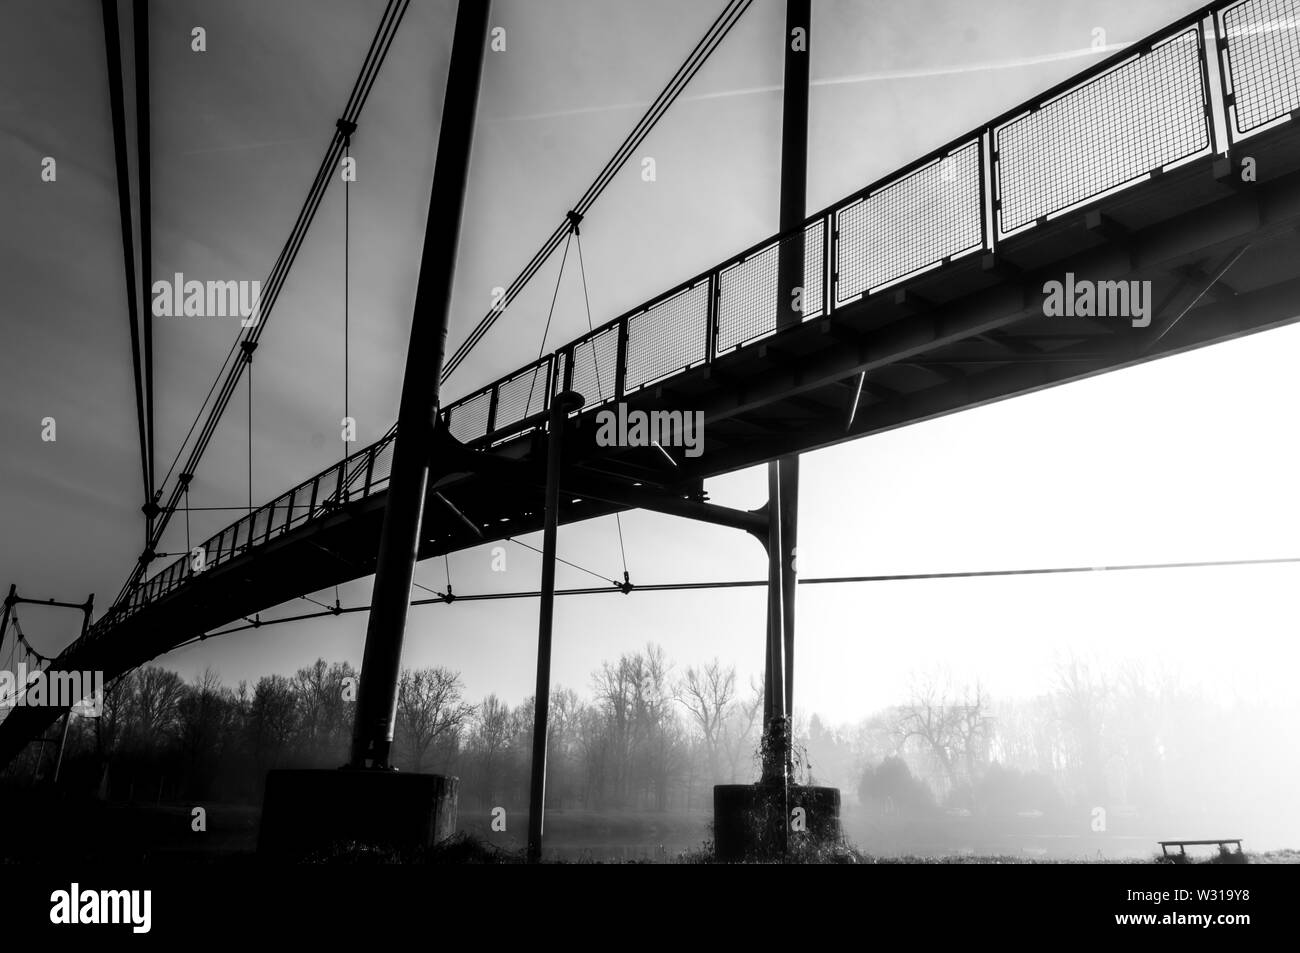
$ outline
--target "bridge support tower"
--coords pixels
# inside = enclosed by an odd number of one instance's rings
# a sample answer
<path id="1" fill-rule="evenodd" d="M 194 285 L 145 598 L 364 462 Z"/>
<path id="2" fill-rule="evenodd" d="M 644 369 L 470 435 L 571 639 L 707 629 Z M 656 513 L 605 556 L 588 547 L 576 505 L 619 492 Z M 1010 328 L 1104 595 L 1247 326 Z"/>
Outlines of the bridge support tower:
<path id="1" fill-rule="evenodd" d="M 823 842 L 839 840 L 839 792 L 835 789 L 797 786 L 793 753 L 793 703 L 799 476 L 799 456 L 791 453 L 768 463 L 768 533 L 765 542 L 769 563 L 763 736 L 761 746 L 761 778 L 757 785 L 719 785 L 714 788 L 715 849 L 720 860 L 737 860 L 748 856 L 788 852 L 792 833 Z M 811 0 L 787 0 L 784 58 L 780 207 L 776 324 L 777 332 L 802 322 L 805 281 L 806 237 L 799 227 L 806 219 L 806 198 L 811 26 Z"/>
<path id="2" fill-rule="evenodd" d="M 406 848 L 427 846 L 454 832 L 458 779 L 432 775 L 398 775 L 392 771 L 390 753 L 393 740 L 402 649 L 431 466 L 452 288 L 487 34 L 490 0 L 459 0 L 400 404 L 396 437 L 360 679 L 350 762 L 344 771 L 273 771 L 266 788 L 259 848 L 268 853 L 300 855 L 344 839 Z"/>

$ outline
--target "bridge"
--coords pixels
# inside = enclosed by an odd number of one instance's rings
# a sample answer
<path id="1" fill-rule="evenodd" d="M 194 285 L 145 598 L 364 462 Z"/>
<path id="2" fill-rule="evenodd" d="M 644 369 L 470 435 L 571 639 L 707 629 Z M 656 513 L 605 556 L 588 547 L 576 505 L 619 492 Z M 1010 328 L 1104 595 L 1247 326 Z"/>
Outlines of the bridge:
<path id="1" fill-rule="evenodd" d="M 877 181 L 437 411 L 418 559 L 433 557 L 545 528 L 548 451 L 558 426 L 563 446 L 555 520 L 559 525 L 640 508 L 745 530 L 767 543 L 775 510 L 739 511 L 707 502 L 705 479 L 1292 323 L 1300 307 L 1300 2 L 1234 0 L 1212 3 Z M 103 670 L 108 680 L 178 646 L 299 596 L 376 573 L 398 429 L 256 508 L 170 564 L 158 566 L 147 551 L 114 604 L 55 659 L 50 670 Z M 703 415 L 703 451 L 695 457 L 665 446 L 604 446 L 596 417 L 616 407 Z M 0 722 L 0 758 L 9 759 L 61 712 L 23 706 Z M 1044 306 L 1052 281 L 1067 289 L 1102 284 L 1092 307 L 1061 315 Z M 1121 290 L 1150 288 L 1145 312 L 1104 313 Z M 782 320 L 783 303 L 798 288 L 798 319 Z M 168 508 L 175 513 L 186 475 L 182 474 Z M 581 407 L 561 406 L 567 393 L 581 395 Z"/>

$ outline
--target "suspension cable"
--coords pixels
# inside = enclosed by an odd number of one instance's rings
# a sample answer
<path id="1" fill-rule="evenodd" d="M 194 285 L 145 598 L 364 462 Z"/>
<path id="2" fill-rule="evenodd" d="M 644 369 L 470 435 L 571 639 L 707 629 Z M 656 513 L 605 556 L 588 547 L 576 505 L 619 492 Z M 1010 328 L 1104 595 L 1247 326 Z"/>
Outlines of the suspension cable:
<path id="1" fill-rule="evenodd" d="M 253 459 L 252 439 L 253 397 L 252 387 L 253 381 L 252 356 L 251 351 L 248 355 L 248 371 L 246 376 L 247 390 L 247 403 L 248 425 L 247 431 L 248 451 L 248 509 L 250 517 L 253 511 L 253 492 L 252 481 Z"/>
<path id="2" fill-rule="evenodd" d="M 620 585 L 613 580 L 585 567 L 569 561 L 557 555 L 557 561 L 609 583 L 614 586 Z M 473 528 L 477 525 L 474 522 L 441 493 L 438 494 L 449 507 L 468 524 Z M 537 553 L 545 555 L 542 550 L 514 537 L 506 536 L 504 539 Z M 346 558 L 338 556 L 341 560 Z"/>
<path id="3" fill-rule="evenodd" d="M 345 173 L 344 182 L 344 337 L 344 419 L 345 434 L 350 415 L 349 408 L 349 353 L 350 349 L 349 330 L 349 288 L 350 266 L 350 180 Z M 350 135 L 345 141 L 344 157 L 345 169 L 350 159 Z M 346 458 L 349 448 L 348 443 L 345 439 L 344 448 Z"/>
<path id="4" fill-rule="evenodd" d="M 17 642 L 22 644 L 24 650 L 28 655 L 37 659 L 38 663 L 52 660 L 34 648 L 20 624 L 16 606 L 12 611 L 12 624 L 16 634 Z"/>
<path id="5" fill-rule="evenodd" d="M 579 224 L 575 223 L 574 232 L 576 239 L 580 272 L 589 333 L 594 331 L 588 284 L 586 277 Z M 631 585 L 628 567 L 620 512 L 614 511 L 623 570 L 624 586 Z M 599 401 L 603 401 L 604 397 L 599 368 L 599 363 L 596 357 L 594 336 L 590 337 Z"/>
<path id="6" fill-rule="evenodd" d="M 389 0 L 346 105 L 343 118 L 336 125 L 336 132 L 316 174 L 304 206 L 285 246 L 276 262 L 277 268 L 299 229 L 299 225 L 323 176 L 328 180 L 335 159 L 334 150 L 344 128 L 349 125 L 355 128 L 357 118 L 369 94 L 371 87 L 411 0 Z M 235 338 L 204 401 L 164 478 L 164 483 L 169 479 L 194 429 L 203 418 L 203 412 L 213 393 L 221 383 L 231 360 L 238 351 L 240 339 Z M 260 316 L 265 317 L 266 308 Z M 312 208 L 311 217 L 316 213 Z"/>
<path id="7" fill-rule="evenodd" d="M 148 0 L 139 0 L 133 5 L 134 51 L 135 68 L 139 222 L 140 226 L 140 286 L 142 302 L 148 299 L 152 267 L 151 152 L 150 117 L 149 31 Z M 156 502 L 156 482 L 153 345 L 153 313 L 149 306 L 142 308 L 144 385 L 149 491 L 148 505 Z M 150 508 L 147 525 L 151 528 L 154 517 Z"/>
<path id="8" fill-rule="evenodd" d="M 573 208 L 581 218 L 601 195 L 627 160 L 645 139 L 750 6 L 753 0 L 729 0 L 726 6 L 650 106 Z M 445 363 L 442 378 L 444 384 L 560 244 L 569 226 L 567 218 L 556 228 L 521 272 Z"/>
<path id="9" fill-rule="evenodd" d="M 118 8 L 116 0 L 102 0 L 102 12 L 107 60 L 120 224 L 127 296 L 127 305 L 142 479 L 146 505 L 152 501 L 150 475 L 149 446 L 140 338 L 130 191 Z M 149 540 L 149 527 L 146 523 L 145 540 Z"/>
<path id="10" fill-rule="evenodd" d="M 15 637 L 11 642 L 9 655 L 6 664 L 5 671 L 14 671 L 13 661 L 13 657 L 18 644 L 16 634 Z M 0 648 L 4 643 L 4 638 L 6 631 L 4 627 L 0 627 Z M 8 622 L 0 616 L 0 622 Z"/>
<path id="11" fill-rule="evenodd" d="M 545 350 L 545 345 L 562 281 L 564 269 L 572 235 L 572 231 L 566 241 L 559 269 L 557 275 L 556 283 L 546 321 L 536 361 L 540 362 L 541 357 Z M 538 375 L 539 368 L 535 367 L 532 376 L 528 398 L 525 404 L 526 412 L 531 411 L 533 394 Z"/>
<path id="12" fill-rule="evenodd" d="M 652 129 L 751 4 L 753 0 L 731 0 L 715 22 L 612 159 L 574 208 L 581 214 L 594 203 L 621 166 Z M 297 222 L 269 280 L 258 310 L 259 319 L 244 340 L 257 342 L 316 210 L 326 181 L 343 147 L 344 132 L 338 128 Z M 410 0 L 390 0 L 339 124 L 354 123 L 365 102 Z M 241 369 L 236 361 L 217 397 L 196 443 L 184 472 L 193 473 L 225 408 Z M 507 292 L 506 297 L 512 300 L 559 243 L 566 225 L 562 225 Z M 448 363 L 442 376 L 446 379 L 509 302 L 504 299 L 485 318 L 482 326 Z M 180 499 L 177 487 L 154 530 L 149 546 L 155 546 Z M 146 567 L 142 558 L 119 594 L 119 601 L 142 576 Z M 180 453 L 167 473 L 170 477 Z M 228 354 L 222 370 L 230 363 Z"/>
<path id="13" fill-rule="evenodd" d="M 609 583 L 613 586 L 619 586 L 619 583 L 599 573 L 560 557 L 557 555 L 555 560 L 594 577 Z M 539 554 L 544 555 L 544 551 L 513 537 L 505 537 L 506 541 L 512 542 L 523 547 Z"/>
<path id="14" fill-rule="evenodd" d="M 240 361 L 231 362 L 241 344 L 257 342 L 265 328 L 270 314 L 309 229 L 343 149 L 344 128 L 354 128 L 411 0 L 389 0 L 341 118 L 338 123 L 293 228 L 280 253 L 265 284 L 255 311 L 256 322 L 234 341 L 209 392 L 163 480 L 169 480 L 211 398 L 212 403 L 181 473 L 194 473 L 230 400 L 242 369 Z M 175 486 L 153 529 L 148 548 L 156 546 L 180 501 L 181 489 Z M 115 606 L 140 581 L 147 567 L 143 557 L 136 565 L 115 601 Z M 105 0 L 106 9 L 113 0 Z"/>
<path id="15" fill-rule="evenodd" d="M 1101 566 L 1083 566 L 930 573 L 827 577 L 799 579 L 798 585 L 866 583 L 1079 573 L 1300 564 L 1300 557 L 1132 564 Z M 764 587 L 770 584 L 768 579 L 638 585 L 633 591 L 651 591 L 655 592 Z M 540 597 L 540 591 L 499 592 L 456 596 L 456 601 L 483 601 Z M 555 595 L 593 595 L 625 591 L 614 582 L 612 587 L 557 589 Z M 180 643 L 175 648 L 254 627 L 250 624 L 221 630 Z M 311 613 L 260 622 L 259 626 L 307 620 L 320 617 L 326 613 Z M 333 614 L 369 611 L 370 606 L 361 605 L 342 608 Z M 429 605 L 449 601 L 444 598 L 410 601 L 411 606 Z"/>

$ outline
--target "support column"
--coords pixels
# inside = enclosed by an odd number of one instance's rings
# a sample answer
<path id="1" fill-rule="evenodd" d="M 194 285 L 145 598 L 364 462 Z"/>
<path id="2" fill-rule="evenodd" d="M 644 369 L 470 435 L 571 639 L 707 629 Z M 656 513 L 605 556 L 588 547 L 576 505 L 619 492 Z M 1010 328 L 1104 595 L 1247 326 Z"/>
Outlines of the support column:
<path id="1" fill-rule="evenodd" d="M 777 330 L 801 323 L 809 278 L 820 282 L 821 276 L 805 275 L 805 236 L 797 229 L 806 217 L 806 190 L 811 0 L 788 0 L 784 42 L 784 79 L 779 230 L 786 235 L 778 248 Z M 799 457 L 794 453 L 769 462 L 769 513 L 774 529 L 769 539 L 768 641 L 767 684 L 781 688 L 765 695 L 766 725 L 770 733 L 773 717 L 793 717 L 794 645 L 797 580 L 795 570 L 798 524 Z M 778 737 L 783 750 L 779 754 L 787 775 L 791 769 L 789 725 Z"/>
<path id="2" fill-rule="evenodd" d="M 768 469 L 769 505 L 769 522 L 767 543 L 768 565 L 768 650 L 766 671 L 767 715 L 764 726 L 760 789 L 767 793 L 761 800 L 766 840 L 783 855 L 788 850 L 789 824 L 790 739 L 785 688 L 782 596 L 781 502 L 778 470 L 773 463 Z"/>
<path id="3" fill-rule="evenodd" d="M 71 708 L 64 715 L 64 722 L 56 761 L 56 765 L 52 783 L 57 786 L 61 772 L 61 768 L 71 716 Z"/>
<path id="4" fill-rule="evenodd" d="M 4 637 L 7 631 L 12 608 L 17 599 L 16 590 L 16 584 L 11 584 L 8 595 L 3 602 L 3 609 L 0 613 L 0 646 L 2 646 Z"/>
<path id="5" fill-rule="evenodd" d="M 419 544 L 432 443 L 431 436 L 436 419 L 451 296 L 488 23 L 490 0 L 460 0 L 455 28 L 409 344 L 407 354 L 390 477 L 360 681 L 350 766 L 389 768 L 404 631 Z"/>
<path id="6" fill-rule="evenodd" d="M 781 531 L 780 548 L 781 574 L 781 599 L 784 671 L 784 705 L 787 716 L 792 720 L 794 715 L 794 649 L 796 594 L 797 590 L 796 557 L 798 518 L 799 455 L 793 454 L 778 460 L 778 480 L 781 503 L 780 518 Z"/>
<path id="7" fill-rule="evenodd" d="M 806 195 L 810 72 L 811 0 L 788 0 L 785 42 L 780 211 L 780 229 L 783 233 L 796 228 L 806 219 Z M 777 461 L 780 502 L 782 585 L 782 610 L 785 663 L 784 676 L 787 715 L 793 717 L 795 611 L 797 582 L 795 562 L 798 530 L 799 456 L 791 453 Z M 778 268 L 783 274 L 778 284 L 785 296 L 782 308 L 778 308 L 778 325 L 796 325 L 803 320 L 802 302 L 806 299 L 810 281 L 821 282 L 821 276 L 806 275 L 806 245 L 804 235 L 800 234 L 784 243 L 779 253 Z M 795 287 L 804 289 L 796 309 Z"/>
<path id="8" fill-rule="evenodd" d="M 538 646 L 529 805 L 527 860 L 536 864 L 541 858 L 545 795 L 550 673 L 558 526 L 558 515 L 564 429 L 570 411 L 582 407 L 582 398 L 570 391 L 564 391 L 552 399 L 548 423 L 548 429 L 542 573 L 540 597 Z"/>
<path id="9" fill-rule="evenodd" d="M 57 757 L 53 783 L 58 784 L 71 716 L 71 707 L 64 715 L 64 724 Z M 84 640 L 89 630 L 93 608 L 94 596 L 92 592 L 83 607 L 83 622 L 79 639 Z M 102 706 L 103 701 L 101 697 L 98 702 Z"/>
<path id="10" fill-rule="evenodd" d="M 783 637 L 781 537 L 779 474 L 776 466 L 773 462 L 768 468 L 768 482 L 769 498 L 768 509 L 769 523 L 766 547 L 768 558 L 767 648 L 765 672 L 765 708 L 764 731 L 771 741 L 772 727 L 777 720 L 785 717 L 787 709 L 783 674 L 784 668 L 784 644 Z M 780 781 L 784 776 L 784 752 L 774 751 L 769 743 L 762 766 L 764 782 L 772 783 Z"/>

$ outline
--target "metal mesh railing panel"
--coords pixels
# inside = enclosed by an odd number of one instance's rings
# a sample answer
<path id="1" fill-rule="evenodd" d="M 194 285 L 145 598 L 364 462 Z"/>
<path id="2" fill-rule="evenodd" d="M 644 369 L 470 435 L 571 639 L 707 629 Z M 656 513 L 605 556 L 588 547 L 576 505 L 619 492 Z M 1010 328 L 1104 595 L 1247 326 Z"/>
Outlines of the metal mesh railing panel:
<path id="1" fill-rule="evenodd" d="M 1001 127 L 996 133 L 1000 227 L 1005 233 L 1085 201 L 1210 148 L 1210 125 L 1204 104 L 1206 95 L 1197 28 L 1191 28 Z"/>
<path id="2" fill-rule="evenodd" d="M 367 470 L 375 448 L 371 447 L 355 452 L 344 461 L 345 473 L 344 482 L 345 498 L 350 498 L 364 493 Z"/>
<path id="3" fill-rule="evenodd" d="M 238 523 L 229 527 L 221 533 L 219 538 L 220 550 L 214 553 L 209 547 L 208 565 L 223 562 L 232 557 L 233 553 L 233 548 L 236 544 L 236 533 L 238 529 Z"/>
<path id="4" fill-rule="evenodd" d="M 573 347 L 573 366 L 572 389 L 583 396 L 587 409 L 613 397 L 615 393 L 618 328 L 614 326 L 578 342 Z"/>
<path id="5" fill-rule="evenodd" d="M 370 482 L 370 491 L 373 492 L 378 488 L 386 485 L 391 469 L 394 447 L 394 440 L 389 440 L 376 450 Z"/>
<path id="6" fill-rule="evenodd" d="M 645 311 L 628 319 L 627 361 L 625 387 L 628 391 L 703 361 L 706 357 L 707 339 L 709 281 L 703 280 L 695 285 L 657 303 Z"/>
<path id="7" fill-rule="evenodd" d="M 311 502 L 313 483 L 308 483 L 295 490 L 293 497 L 292 521 L 293 525 L 306 520 L 311 516 Z"/>
<path id="8" fill-rule="evenodd" d="M 316 478 L 316 505 L 318 514 L 325 503 L 333 503 L 338 497 L 340 473 L 343 467 L 341 463 L 333 466 Z"/>
<path id="9" fill-rule="evenodd" d="M 840 303 L 984 245 L 983 202 L 979 140 L 974 140 L 935 162 L 911 172 L 836 212 L 836 303 Z"/>
<path id="10" fill-rule="evenodd" d="M 1224 10 L 1222 15 L 1235 108 L 1235 126 L 1237 134 L 1244 134 L 1300 108 L 1300 0 L 1249 0 Z"/>
<path id="11" fill-rule="evenodd" d="M 794 235 L 770 245 L 719 271 L 718 328 L 716 350 L 721 353 L 773 333 L 776 329 L 779 301 L 793 301 L 795 288 L 801 288 L 800 297 L 803 318 L 807 319 L 824 313 L 825 257 L 825 219 L 819 219 L 807 226 L 801 235 Z M 782 249 L 798 249 L 801 244 L 803 253 L 803 275 L 792 274 L 787 289 L 777 289 L 781 279 L 779 272 Z M 798 258 L 796 254 L 793 258 L 797 270 Z"/>
<path id="12" fill-rule="evenodd" d="M 232 528 L 232 541 L 234 549 L 232 555 L 236 555 L 243 552 L 248 546 L 250 539 L 250 535 L 251 521 L 246 517 L 242 517 Z"/>
<path id="13" fill-rule="evenodd" d="M 464 442 L 480 438 L 486 434 L 490 407 L 490 392 L 484 392 L 456 404 L 449 408 L 448 431 L 459 440 Z"/>
<path id="14" fill-rule="evenodd" d="M 533 414 L 542 412 L 546 406 L 547 375 L 548 363 L 542 362 L 517 374 L 498 386 L 497 408 L 495 425 L 497 429 L 509 426 Z"/>
<path id="15" fill-rule="evenodd" d="M 264 507 L 252 514 L 252 540 L 253 546 L 260 546 L 266 538 L 266 529 L 270 524 L 270 507 Z"/>
<path id="16" fill-rule="evenodd" d="M 270 531 L 273 536 L 284 529 L 287 523 L 287 519 L 289 514 L 289 503 L 290 497 L 287 495 L 275 501 L 270 516 Z"/>
<path id="17" fill-rule="evenodd" d="M 236 526 L 231 526 L 218 535 L 216 547 L 208 545 L 208 564 L 215 562 L 220 562 L 230 558 L 235 541 Z"/>

